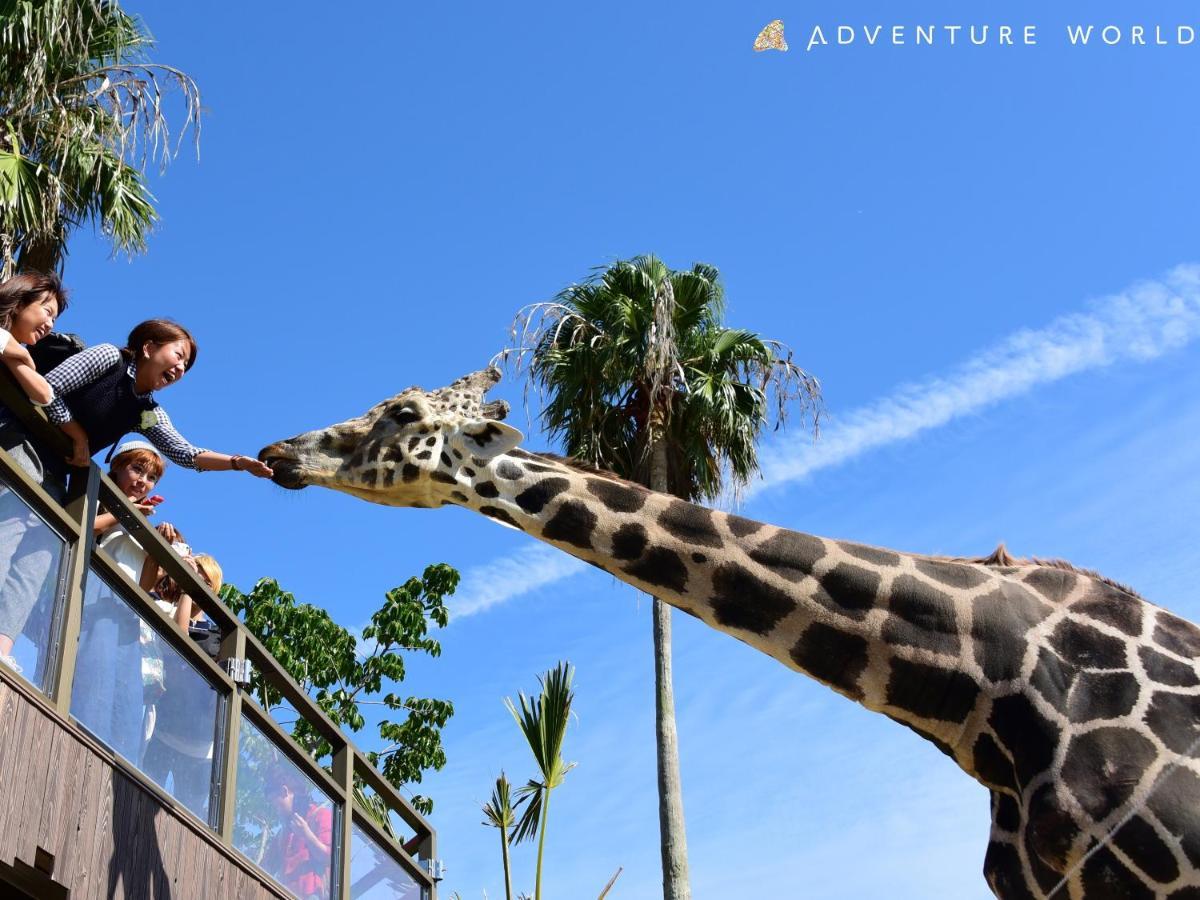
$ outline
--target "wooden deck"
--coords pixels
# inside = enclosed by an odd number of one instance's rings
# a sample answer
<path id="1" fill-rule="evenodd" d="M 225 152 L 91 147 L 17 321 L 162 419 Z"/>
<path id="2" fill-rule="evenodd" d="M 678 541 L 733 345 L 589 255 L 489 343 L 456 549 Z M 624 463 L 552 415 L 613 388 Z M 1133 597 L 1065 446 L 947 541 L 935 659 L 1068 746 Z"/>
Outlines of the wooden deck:
<path id="1" fill-rule="evenodd" d="M 110 898 L 253 900 L 288 897 L 233 851 L 224 847 L 219 838 L 73 724 L 63 720 L 45 699 L 4 670 L 0 672 L 0 897 L 13 896 L 10 881 L 38 900 L 69 896 L 70 900 L 106 900 Z"/>

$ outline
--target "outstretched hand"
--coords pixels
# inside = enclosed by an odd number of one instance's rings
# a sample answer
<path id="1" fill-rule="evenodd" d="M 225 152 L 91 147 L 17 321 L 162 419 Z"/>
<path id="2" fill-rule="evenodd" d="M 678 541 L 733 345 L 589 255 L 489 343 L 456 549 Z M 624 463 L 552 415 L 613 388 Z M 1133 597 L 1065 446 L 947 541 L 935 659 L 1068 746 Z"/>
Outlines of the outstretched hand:
<path id="1" fill-rule="evenodd" d="M 241 462 L 242 470 L 248 472 L 256 477 L 263 478 L 269 478 L 273 476 L 273 470 L 263 462 L 253 457 L 243 457 Z"/>

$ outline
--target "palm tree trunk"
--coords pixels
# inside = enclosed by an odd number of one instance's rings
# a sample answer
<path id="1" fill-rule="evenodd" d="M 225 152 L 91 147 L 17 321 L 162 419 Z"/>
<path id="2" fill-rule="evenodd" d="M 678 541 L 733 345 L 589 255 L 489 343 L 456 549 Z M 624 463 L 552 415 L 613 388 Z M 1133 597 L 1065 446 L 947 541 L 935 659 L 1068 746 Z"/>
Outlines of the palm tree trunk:
<path id="1" fill-rule="evenodd" d="M 653 624 L 656 700 L 656 737 L 660 827 L 664 900 L 690 900 L 690 892 L 686 840 L 674 705 L 671 657 L 671 607 L 654 596 L 653 601 Z M 667 493 L 667 446 L 665 440 L 657 439 L 652 442 L 650 450 L 650 486 L 652 490 Z"/>
<path id="2" fill-rule="evenodd" d="M 502 853 L 506 900 L 512 900 L 511 875 L 507 829 L 501 828 L 500 833 L 502 848 Z"/>
<path id="3" fill-rule="evenodd" d="M 542 872 L 543 855 L 548 813 L 548 807 L 551 790 L 546 786 L 542 803 L 539 842 L 536 866 L 535 885 L 535 900 L 541 900 Z"/>

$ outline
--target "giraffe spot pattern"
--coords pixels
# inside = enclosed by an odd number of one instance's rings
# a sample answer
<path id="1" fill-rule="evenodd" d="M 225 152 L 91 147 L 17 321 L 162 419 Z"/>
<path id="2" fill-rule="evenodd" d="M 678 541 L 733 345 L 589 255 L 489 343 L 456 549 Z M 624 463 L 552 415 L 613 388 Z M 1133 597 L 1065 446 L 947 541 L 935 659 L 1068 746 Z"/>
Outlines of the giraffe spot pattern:
<path id="1" fill-rule="evenodd" d="M 723 543 L 714 525 L 712 511 L 703 507 L 677 500 L 673 500 L 659 516 L 659 524 L 668 532 L 683 542 L 691 546 L 723 547 Z"/>
<path id="2" fill-rule="evenodd" d="M 710 602 L 718 622 L 723 625 L 765 635 L 796 608 L 796 601 L 788 594 L 763 581 L 736 563 L 726 563 L 717 567 L 712 578 L 714 592 Z"/>
<path id="3" fill-rule="evenodd" d="M 384 470 L 383 481 L 383 485 L 386 489 L 392 487 L 394 484 L 396 473 L 395 467 L 390 466 Z"/>
<path id="4" fill-rule="evenodd" d="M 612 553 L 615 558 L 621 560 L 635 559 L 641 556 L 648 542 L 646 531 L 643 526 L 637 523 L 628 523 L 619 527 L 612 537 Z"/>
<path id="5" fill-rule="evenodd" d="M 520 480 L 524 475 L 524 471 L 521 467 L 506 459 L 499 461 L 495 469 L 497 477 L 506 480 Z"/>
<path id="6" fill-rule="evenodd" d="M 820 539 L 789 530 L 781 530 L 750 552 L 750 558 L 757 563 L 769 569 L 774 573 L 792 582 L 798 582 L 811 573 L 814 565 L 827 554 L 825 545 Z"/>
<path id="7" fill-rule="evenodd" d="M 1159 610 L 1153 639 L 1162 647 L 1181 656 L 1192 658 L 1200 657 L 1200 629 L 1188 622 Z"/>
<path id="8" fill-rule="evenodd" d="M 1157 754 L 1153 745 L 1146 737 L 1131 729 L 1120 727 L 1101 727 L 1073 737 L 1068 745 L 1062 771 L 1064 782 L 1084 810 L 1098 822 L 1125 804 Z"/>
<path id="9" fill-rule="evenodd" d="M 1089 625 L 1065 618 L 1056 627 L 1049 640 L 1050 646 L 1066 661 L 1080 668 L 1091 668 L 1114 669 L 1126 667 L 1125 645 L 1120 639 L 1108 636 Z"/>
<path id="10" fill-rule="evenodd" d="M 1031 587 L 1053 603 L 1058 603 L 1066 599 L 1076 585 L 1076 577 L 1074 573 L 1061 569 L 1050 567 L 1037 567 L 1028 573 L 1023 580 L 1025 584 Z"/>
<path id="11" fill-rule="evenodd" d="M 405 458 L 405 452 L 399 445 L 390 445 L 382 449 L 380 456 L 381 462 L 402 462 Z"/>
<path id="12" fill-rule="evenodd" d="M 996 825 L 1009 832 L 1017 832 L 1020 827 L 1021 821 L 1020 809 L 1016 801 L 1008 794 L 998 791 L 993 791 L 991 795 L 992 801 L 992 817 Z"/>
<path id="13" fill-rule="evenodd" d="M 440 454 L 440 461 L 442 465 L 448 468 L 452 468 L 454 464 L 452 460 L 448 454 L 444 450 Z"/>
<path id="14" fill-rule="evenodd" d="M 677 552 L 666 548 L 656 547 L 649 550 L 642 559 L 627 566 L 623 571 L 652 585 L 664 587 L 679 593 L 685 592 L 688 576 L 686 565 Z"/>
<path id="15" fill-rule="evenodd" d="M 1066 665 L 1053 651 L 1043 647 L 1039 648 L 1037 661 L 1030 680 L 1031 684 L 1045 700 L 1059 712 L 1065 714 L 1067 706 L 1067 699 L 1077 671 L 1074 667 Z"/>
<path id="16" fill-rule="evenodd" d="M 1006 900 L 1034 900 L 1034 896 L 1026 885 L 1020 858 L 1017 849 L 1012 845 L 997 841 L 991 841 L 986 852 L 983 867 L 985 880 L 995 895 Z"/>
<path id="17" fill-rule="evenodd" d="M 1080 613 L 1090 618 L 1114 627 L 1132 637 L 1140 636 L 1142 629 L 1142 602 L 1124 592 L 1103 583 L 1098 583 L 1088 596 L 1071 606 L 1072 613 Z"/>
<path id="18" fill-rule="evenodd" d="M 567 478 L 557 477 L 543 479 L 535 483 L 518 494 L 515 499 L 518 505 L 529 514 L 535 515 L 541 512 L 545 505 L 570 487 Z"/>
<path id="19" fill-rule="evenodd" d="M 1179 754 L 1194 752 L 1200 745 L 1200 696 L 1178 694 L 1159 690 L 1152 695 L 1144 720 L 1156 736 L 1169 748 Z"/>
<path id="20" fill-rule="evenodd" d="M 1080 673 L 1069 694 L 1067 712 L 1070 722 L 1082 723 L 1100 719 L 1115 719 L 1128 714 L 1135 706 L 1139 693 L 1138 681 L 1131 672 L 1085 672 Z"/>
<path id="21" fill-rule="evenodd" d="M 499 491 L 495 484 L 489 481 L 478 483 L 474 488 L 476 493 L 481 497 L 489 499 L 493 499 L 499 496 Z"/>
<path id="22" fill-rule="evenodd" d="M 748 519 L 734 515 L 726 515 L 726 524 L 732 534 L 739 539 L 747 537 L 755 533 L 765 527 L 764 523 Z"/>
<path id="23" fill-rule="evenodd" d="M 816 621 L 808 627 L 790 651 L 791 658 L 801 669 L 819 680 L 832 686 L 855 699 L 861 699 L 863 693 L 857 681 L 867 667 L 869 659 L 869 646 L 865 639 Z"/>
<path id="24" fill-rule="evenodd" d="M 432 455 L 432 451 L 426 450 L 419 452 L 416 456 L 416 460 L 427 460 L 431 459 Z"/>
<path id="25" fill-rule="evenodd" d="M 1044 785 L 1036 791 L 1030 800 L 1027 812 L 1027 826 L 1024 833 L 1024 841 L 1031 868 L 1035 879 L 1044 891 L 1049 892 L 1054 888 L 1068 868 L 1072 847 L 1079 834 L 1079 828 L 1051 785 Z"/>
<path id="26" fill-rule="evenodd" d="M 578 501 L 569 500 L 561 504 L 551 519 L 547 522 L 542 531 L 543 537 L 548 540 L 564 542 L 585 549 L 592 549 L 591 537 L 598 521 L 595 513 L 584 504 Z"/>
<path id="27" fill-rule="evenodd" d="M 448 474 L 440 471 L 432 471 L 429 476 L 431 480 L 440 483 L 454 485 L 458 483 L 454 476 Z"/>
<path id="28" fill-rule="evenodd" d="M 1193 772 L 1178 767 L 1165 771 L 1147 802 L 1148 809 L 1171 834 L 1182 836 L 1181 847 L 1191 866 L 1200 868 L 1200 778 Z"/>
<path id="29" fill-rule="evenodd" d="M 912 662 L 896 657 L 891 661 L 891 670 L 886 690 L 886 698 L 889 705 L 906 711 L 920 718 L 957 723 L 962 723 L 974 708 L 980 692 L 977 683 L 964 673 L 918 662 Z"/>
<path id="30" fill-rule="evenodd" d="M 941 561 L 917 559 L 914 563 L 917 570 L 923 574 L 948 586 L 960 589 L 972 589 L 985 583 L 990 579 L 986 573 L 971 565 L 962 563 L 953 563 Z"/>
<path id="31" fill-rule="evenodd" d="M 1049 610 L 1029 592 L 1016 585 L 1007 584 L 976 599 L 972 602 L 972 625 L 973 651 L 976 661 L 988 679 L 995 682 L 1016 678 L 1019 674 L 1026 647 L 1025 634 L 1048 615 Z"/>
<path id="32" fill-rule="evenodd" d="M 707 557 L 704 553 L 694 552 L 691 555 L 692 560 L 694 563 L 701 564 L 707 562 Z"/>
<path id="33" fill-rule="evenodd" d="M 486 516 L 505 523 L 513 527 L 523 530 L 520 525 L 506 510 L 496 507 L 488 505 L 479 507 L 479 511 Z"/>
<path id="34" fill-rule="evenodd" d="M 1013 762 L 987 731 L 980 733 L 975 742 L 972 752 L 972 768 L 975 775 L 986 785 L 993 788 L 1016 788 Z M 1016 830 L 1014 826 L 1007 830 Z M 993 796 L 1003 796 L 997 793 Z"/>
<path id="35" fill-rule="evenodd" d="M 464 475 L 469 478 L 473 478 L 477 475 L 476 470 L 465 465 L 462 469 Z"/>
<path id="36" fill-rule="evenodd" d="M 1108 898 L 1112 900 L 1154 900 L 1156 892 L 1132 872 L 1106 847 L 1101 847 L 1087 859 L 1082 872 L 1083 895 L 1087 897 Z"/>
<path id="37" fill-rule="evenodd" d="M 378 476 L 378 471 L 375 467 L 371 467 L 362 470 L 359 475 L 360 483 L 371 487 L 375 486 Z"/>
<path id="38" fill-rule="evenodd" d="M 894 578 L 888 597 L 888 609 L 892 614 L 884 624 L 881 635 L 883 640 L 893 644 L 910 646 L 946 654 L 959 654 L 961 642 L 957 630 L 957 619 L 952 598 L 947 594 L 929 586 L 910 575 L 906 574 Z"/>
<path id="39" fill-rule="evenodd" d="M 1174 855 L 1150 824 L 1140 816 L 1136 815 L 1123 824 L 1114 836 L 1113 843 L 1129 857 L 1135 860 L 1140 869 L 1156 881 L 1165 884 L 1173 881 L 1180 875 L 1180 868 Z"/>
<path id="40" fill-rule="evenodd" d="M 1021 694 L 1013 694 L 994 699 L 988 722 L 997 739 L 1012 755 L 1018 788 L 1022 788 L 1034 777 L 1049 767 L 1053 759 L 1054 749 L 1060 733 L 1058 727 L 1042 715 L 1027 697 Z"/>
<path id="41" fill-rule="evenodd" d="M 465 503 L 469 502 L 469 498 L 466 495 L 459 491 L 451 491 L 451 497 L 455 500 L 461 503 Z"/>
<path id="42" fill-rule="evenodd" d="M 1147 647 L 1139 647 L 1139 655 L 1143 668 L 1151 679 L 1160 684 L 1183 687 L 1189 687 L 1200 684 L 1200 679 L 1194 666 L 1176 660 Z"/>
<path id="43" fill-rule="evenodd" d="M 639 511 L 645 503 L 648 496 L 648 492 L 631 486 L 600 478 L 587 478 L 585 482 L 587 490 L 596 497 L 610 510 L 622 513 L 633 513 Z"/>
<path id="44" fill-rule="evenodd" d="M 824 607 L 860 622 L 875 605 L 881 581 L 879 573 L 848 563 L 839 563 L 819 578 L 822 591 L 816 598 Z"/>
<path id="45" fill-rule="evenodd" d="M 419 476 L 420 472 L 419 468 L 415 465 L 407 462 L 403 467 L 401 475 L 403 482 L 408 483 L 416 481 Z"/>
<path id="46" fill-rule="evenodd" d="M 900 555 L 892 551 L 867 546 L 845 541 L 839 541 L 838 544 L 843 551 L 857 558 L 872 564 L 885 567 L 897 567 L 900 562 Z"/>

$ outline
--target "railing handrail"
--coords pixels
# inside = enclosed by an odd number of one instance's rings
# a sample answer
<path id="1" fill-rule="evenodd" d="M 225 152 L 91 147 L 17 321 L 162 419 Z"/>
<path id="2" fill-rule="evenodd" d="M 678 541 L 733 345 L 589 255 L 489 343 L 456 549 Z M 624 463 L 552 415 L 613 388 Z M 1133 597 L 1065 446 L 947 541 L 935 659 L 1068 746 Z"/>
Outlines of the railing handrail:
<path id="1" fill-rule="evenodd" d="M 72 469 L 72 478 L 97 479 L 99 499 L 127 531 L 220 629 L 224 648 L 240 646 L 270 684 L 330 744 L 335 761 L 349 759 L 351 776 L 360 778 L 419 836 L 423 857 L 433 856 L 437 838 L 431 824 L 393 787 L 242 622 L 184 561 L 93 461 L 87 469 Z M 321 766 L 204 651 L 194 644 L 139 586 L 97 549 L 86 564 L 96 566 L 103 577 L 118 584 L 123 597 L 168 640 L 172 647 L 186 656 L 232 703 L 230 716 L 248 711 L 257 725 L 266 725 L 275 743 L 284 742 L 285 755 L 343 806 L 342 841 L 348 846 L 355 817 L 374 826 L 368 829 L 376 843 L 381 843 L 395 861 L 432 894 L 437 886 L 426 871 L 355 801 L 353 793 Z M 68 543 L 88 539 L 91 522 L 75 518 L 20 468 L 8 453 L 0 449 L 0 472 L 54 527 L 67 533 Z M 71 441 L 28 400 L 7 371 L 0 371 L 0 404 L 8 408 L 48 449 L 68 454 Z M 236 779 L 236 735 L 226 728 L 222 729 L 225 778 Z M 221 811 L 221 837 L 230 847 L 232 818 Z M 349 897 L 350 871 L 342 871 L 340 897 Z M 58 710 L 69 709 L 69 698 L 54 697 Z M 233 796 L 223 783 L 225 798 Z M 59 679 L 69 690 L 70 679 Z"/>

